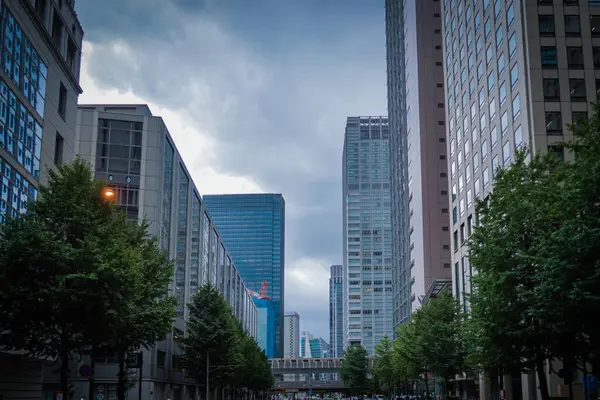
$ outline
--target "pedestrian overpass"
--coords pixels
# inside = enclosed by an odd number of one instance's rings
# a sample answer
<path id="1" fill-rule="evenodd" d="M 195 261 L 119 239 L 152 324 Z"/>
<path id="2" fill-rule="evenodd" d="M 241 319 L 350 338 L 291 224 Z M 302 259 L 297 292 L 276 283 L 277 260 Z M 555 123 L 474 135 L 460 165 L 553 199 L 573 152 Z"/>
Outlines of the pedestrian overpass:
<path id="1" fill-rule="evenodd" d="M 344 384 L 339 377 L 341 365 L 343 358 L 282 358 L 278 359 L 269 359 L 272 372 L 276 380 L 273 390 L 286 391 L 342 391 L 346 389 Z M 369 357 L 368 364 L 368 369 L 372 371 L 373 365 L 373 359 Z"/>

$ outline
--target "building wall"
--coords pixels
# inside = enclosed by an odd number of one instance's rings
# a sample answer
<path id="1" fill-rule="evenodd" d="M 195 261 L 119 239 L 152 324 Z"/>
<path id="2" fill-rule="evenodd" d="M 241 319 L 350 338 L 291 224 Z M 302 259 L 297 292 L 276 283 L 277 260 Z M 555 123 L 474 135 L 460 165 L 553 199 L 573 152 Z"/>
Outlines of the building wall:
<path id="1" fill-rule="evenodd" d="M 343 155 L 344 261 L 344 277 L 347 283 L 344 288 L 345 296 L 345 330 L 347 330 L 345 346 L 357 343 L 361 344 L 373 355 L 375 345 L 385 336 L 393 337 L 392 306 L 392 252 L 390 178 L 390 159 L 388 118 L 384 117 L 349 117 L 347 121 Z"/>
<path id="2" fill-rule="evenodd" d="M 441 6 L 439 1 L 427 0 L 417 1 L 404 1 L 405 38 L 406 50 L 405 54 L 406 72 L 407 120 L 409 196 L 411 296 L 412 312 L 418 309 L 427 291 L 435 278 L 451 277 L 450 232 L 448 218 L 448 187 L 445 133 L 443 56 L 442 49 L 441 20 Z"/>
<path id="3" fill-rule="evenodd" d="M 267 289 L 275 314 L 275 331 L 273 332 L 275 345 L 275 357 L 280 359 L 284 352 L 283 343 L 284 330 L 283 321 L 284 309 L 285 215 L 285 203 L 282 194 L 236 194 L 234 195 L 204 195 L 204 201 L 211 214 L 225 243 L 231 254 L 241 275 L 249 289 L 259 293 L 262 283 L 266 281 L 269 285 Z"/>
<path id="4" fill-rule="evenodd" d="M 329 318 L 330 340 L 330 357 L 342 357 L 344 352 L 344 338 L 343 334 L 344 328 L 344 322 L 343 307 L 344 299 L 343 276 L 343 265 L 332 265 L 330 268 L 329 291 Z"/>
<path id="5" fill-rule="evenodd" d="M 273 358 L 274 350 L 274 338 L 272 334 L 274 327 L 274 313 L 271 301 L 264 299 L 255 299 L 254 302 L 256 306 L 258 314 L 258 320 L 257 341 L 259 345 L 265 352 L 268 358 Z"/>
<path id="6" fill-rule="evenodd" d="M 386 18 L 386 45 L 387 51 L 388 105 L 390 140 L 390 157 L 391 195 L 392 205 L 391 212 L 392 216 L 393 262 L 392 276 L 393 282 L 393 315 L 394 325 L 408 322 L 412 311 L 411 290 L 410 250 L 409 193 L 407 126 L 407 111 L 405 69 L 405 47 L 404 0 L 386 0 L 385 4 Z"/>
<path id="7" fill-rule="evenodd" d="M 591 29 L 595 24 L 600 30 L 600 10 L 590 2 L 582 1 L 577 4 L 564 4 L 557 1 L 541 2 L 533 0 L 508 2 L 466 1 L 460 6 L 449 0 L 443 3 L 443 22 L 447 114 L 447 128 L 451 194 L 451 229 L 453 233 L 453 293 L 463 301 L 464 309 L 468 311 L 468 294 L 471 290 L 470 277 L 473 273 L 465 243 L 475 224 L 475 198 L 484 198 L 491 189 L 494 172 L 498 167 L 510 165 L 517 148 L 527 144 L 535 153 L 553 151 L 553 145 L 572 138 L 566 127 L 582 115 L 586 117 L 591 108 L 587 102 L 596 101 L 597 82 L 594 69 L 594 48 L 600 44 Z M 468 32 L 461 39 L 460 31 Z"/>
<path id="8" fill-rule="evenodd" d="M 298 313 L 294 312 L 284 314 L 284 349 L 283 358 L 296 358 L 300 356 L 300 318 Z"/>
<path id="9" fill-rule="evenodd" d="M 28 202 L 37 198 L 38 186 L 47 180 L 46 171 L 61 162 L 70 161 L 74 156 L 74 142 L 77 107 L 77 99 L 81 91 L 79 84 L 79 73 L 83 32 L 73 8 L 73 1 L 60 2 L 48 0 L 2 0 L 0 4 L 0 41 L 4 44 L 0 49 L 2 64 L 0 68 L 0 160 L 0 181 L 2 185 L 2 194 L 0 198 L 0 223 L 6 220 L 6 216 L 26 211 Z M 0 354 L 0 398 L 40 399 L 43 395 L 42 380 L 43 363 L 35 360 L 14 358 Z M 62 144 L 56 147 L 57 136 Z"/>
<path id="10" fill-rule="evenodd" d="M 149 232 L 159 238 L 159 243 L 175 261 L 175 273 L 172 291 L 181 301 L 173 332 L 163 341 L 150 350 L 144 350 L 143 393 L 164 393 L 160 399 L 193 393 L 195 389 L 185 377 L 180 365 L 180 341 L 185 332 L 185 322 L 189 316 L 188 303 L 201 285 L 210 282 L 217 287 L 232 308 L 235 315 L 250 335 L 257 339 L 257 310 L 220 236 L 162 119 L 153 116 L 147 106 L 90 105 L 80 107 L 77 124 L 76 151 L 91 163 L 98 179 L 115 188 L 117 195 L 116 202 L 131 219 L 148 218 Z M 96 358 L 96 378 L 108 385 L 115 377 L 116 366 L 111 355 L 101 355 Z M 78 387 L 87 395 L 87 384 L 83 380 Z M 138 396 L 137 388 L 132 388 L 128 396 Z"/>

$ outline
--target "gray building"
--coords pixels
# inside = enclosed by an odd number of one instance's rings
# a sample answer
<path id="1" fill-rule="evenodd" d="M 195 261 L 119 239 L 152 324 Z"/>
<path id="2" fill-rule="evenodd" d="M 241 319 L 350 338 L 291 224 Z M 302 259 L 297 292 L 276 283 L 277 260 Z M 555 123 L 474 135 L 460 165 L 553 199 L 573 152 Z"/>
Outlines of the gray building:
<path id="1" fill-rule="evenodd" d="M 412 311 L 411 291 L 410 246 L 409 195 L 408 154 L 407 131 L 407 113 L 405 67 L 405 51 L 404 0 L 386 0 L 385 6 L 386 20 L 387 73 L 388 87 L 388 105 L 390 140 L 390 148 L 391 204 L 393 255 L 392 259 L 393 265 L 392 271 L 393 287 L 393 320 L 395 326 L 408 322 Z"/>
<path id="2" fill-rule="evenodd" d="M 344 308 L 344 291 L 343 282 L 344 272 L 343 265 L 333 265 L 330 267 L 329 290 L 329 309 L 330 353 L 330 357 L 343 357 L 344 351 L 344 316 L 343 312 Z"/>
<path id="3" fill-rule="evenodd" d="M 296 312 L 289 312 L 284 314 L 284 341 L 283 358 L 295 358 L 299 357 L 300 351 L 300 315 Z"/>
<path id="4" fill-rule="evenodd" d="M 2 64 L 0 71 L 0 180 L 2 187 L 0 198 L 0 222 L 4 222 L 7 216 L 26 211 L 28 202 L 37 197 L 39 183 L 46 180 L 46 170 L 73 158 L 77 100 L 80 93 L 79 76 L 83 31 L 75 13 L 73 1 L 33 0 L 1 0 L 0 5 L 0 37 L 3 44 L 0 49 Z M 9 398 L 42 399 L 43 383 L 53 379 L 43 372 L 43 364 L 38 360 L 32 360 L 0 354 L 0 397 Z"/>
<path id="5" fill-rule="evenodd" d="M 406 322 L 411 313 L 420 307 L 425 295 L 436 278 L 451 277 L 450 231 L 449 226 L 447 160 L 444 102 L 444 78 L 441 27 L 441 6 L 439 2 L 410 0 L 410 1 L 393 0 L 386 2 L 388 34 L 393 36 L 388 39 L 388 74 L 401 76 L 390 76 L 389 80 L 396 84 L 388 86 L 390 102 L 390 125 L 401 119 L 395 114 L 406 112 L 406 149 L 400 140 L 391 140 L 391 154 L 407 153 L 406 164 L 392 164 L 392 169 L 399 169 L 394 173 L 398 180 L 392 180 L 392 191 L 405 189 L 400 169 L 406 168 L 408 177 L 408 209 L 398 208 L 398 213 L 408 215 L 409 228 L 408 270 L 399 282 L 399 300 L 402 306 L 397 323 Z M 405 89 L 407 110 L 398 109 L 397 104 L 392 104 L 391 99 L 395 99 Z M 405 46 L 397 46 L 400 40 L 398 36 L 403 28 Z M 405 70 L 397 64 L 397 58 L 404 56 Z M 401 74 L 405 74 L 405 84 L 402 79 Z"/>
<path id="6" fill-rule="evenodd" d="M 446 113 L 450 197 L 449 202 L 452 245 L 453 294 L 462 302 L 465 311 L 469 311 L 468 294 L 472 289 L 470 279 L 474 272 L 469 262 L 466 242 L 476 222 L 475 200 L 486 196 L 492 188 L 493 177 L 497 168 L 510 165 L 517 148 L 528 146 L 534 154 L 557 150 L 557 143 L 573 139 L 566 127 L 582 118 L 587 118 L 592 109 L 589 103 L 597 100 L 600 86 L 600 8 L 595 0 L 516 0 L 512 1 L 488 0 L 443 0 L 442 7 L 443 28 L 441 34 L 444 50 Z M 530 376 L 516 390 L 521 390 L 524 398 L 536 398 L 536 379 Z M 551 396 L 556 396 L 557 378 L 551 374 L 549 384 Z M 481 399 L 490 398 L 489 387 L 481 386 Z M 568 158 L 572 155 L 557 153 Z"/>
<path id="7" fill-rule="evenodd" d="M 373 355 L 375 345 L 385 336 L 393 337 L 392 304 L 392 254 L 390 168 L 390 135 L 387 117 L 349 117 L 347 121 L 343 154 L 343 228 L 344 244 L 343 251 L 344 281 L 344 347 L 353 344 L 361 344 Z"/>
<path id="8" fill-rule="evenodd" d="M 142 371 L 142 398 L 160 400 L 171 398 L 182 399 L 198 393 L 194 383 L 186 379 L 181 367 L 180 342 L 185 332 L 185 322 L 190 315 L 187 305 L 200 286 L 208 282 L 217 286 L 248 333 L 257 338 L 257 310 L 241 278 L 210 217 L 166 126 L 160 117 L 153 116 L 146 105 L 91 105 L 80 107 L 77 122 L 76 152 L 92 163 L 97 178 L 104 181 L 117 192 L 116 201 L 131 219 L 148 218 L 150 225 L 150 232 L 158 237 L 160 244 L 175 261 L 175 275 L 172 289 L 182 305 L 178 309 L 173 331 L 167 338 L 150 350 L 144 350 L 144 365 Z M 95 361 L 97 392 L 112 393 L 115 389 L 117 367 L 113 354 L 96 354 Z M 88 381 L 79 377 L 77 396 L 87 397 Z M 129 398 L 138 398 L 138 386 L 129 390 Z"/>

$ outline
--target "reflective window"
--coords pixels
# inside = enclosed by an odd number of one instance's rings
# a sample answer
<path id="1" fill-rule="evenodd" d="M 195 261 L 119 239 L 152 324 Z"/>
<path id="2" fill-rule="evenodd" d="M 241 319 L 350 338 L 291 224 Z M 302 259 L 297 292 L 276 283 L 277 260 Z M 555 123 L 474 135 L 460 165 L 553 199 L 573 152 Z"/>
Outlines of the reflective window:
<path id="1" fill-rule="evenodd" d="M 4 159 L 0 157 L 0 223 L 5 223 L 7 218 L 15 216 L 26 211 L 29 202 L 37 199 L 37 188 L 31 183 Z"/>

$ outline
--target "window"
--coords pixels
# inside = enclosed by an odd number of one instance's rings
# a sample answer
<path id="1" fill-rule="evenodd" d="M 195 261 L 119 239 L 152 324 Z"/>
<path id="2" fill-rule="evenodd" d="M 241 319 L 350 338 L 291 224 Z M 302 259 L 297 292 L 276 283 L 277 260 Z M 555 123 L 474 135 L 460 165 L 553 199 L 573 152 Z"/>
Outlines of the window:
<path id="1" fill-rule="evenodd" d="M 478 95 L 479 99 L 479 105 L 481 109 L 483 107 L 485 102 L 485 97 L 484 90 L 485 89 L 481 88 Z"/>
<path id="2" fill-rule="evenodd" d="M 543 68 L 557 68 L 557 52 L 555 46 L 541 46 L 541 62 Z"/>
<path id="3" fill-rule="evenodd" d="M 586 94 L 585 79 L 570 79 L 569 82 L 570 93 L 570 97 L 572 101 L 586 101 Z"/>
<path id="4" fill-rule="evenodd" d="M 488 80 L 487 78 L 488 84 L 488 91 L 492 90 L 492 89 L 494 86 L 495 79 L 494 76 L 494 71 L 492 71 L 488 76 Z"/>
<path id="5" fill-rule="evenodd" d="M 500 166 L 499 157 L 498 155 L 495 155 L 492 160 L 492 172 L 495 174 L 498 170 Z"/>
<path id="6" fill-rule="evenodd" d="M 599 69 L 600 69 L 600 47 L 595 47 L 597 46 L 593 47 L 593 58 L 594 68 Z"/>
<path id="7" fill-rule="evenodd" d="M 482 50 L 483 46 L 482 38 L 480 37 L 479 36 L 476 42 L 476 54 L 479 55 Z"/>
<path id="8" fill-rule="evenodd" d="M 548 152 L 555 155 L 555 156 L 561 160 L 564 160 L 564 150 L 562 146 L 550 145 L 548 147 Z"/>
<path id="9" fill-rule="evenodd" d="M 516 128 L 514 132 L 514 136 L 515 144 L 516 148 L 520 148 L 523 144 L 523 138 L 522 127 L 520 126 Z"/>
<path id="10" fill-rule="evenodd" d="M 496 31 L 496 45 L 498 49 L 501 45 L 503 41 L 503 33 L 502 26 L 500 26 Z"/>
<path id="11" fill-rule="evenodd" d="M 479 155 L 478 153 L 474 153 L 473 158 L 473 167 L 474 171 L 476 171 L 478 170 L 480 161 L 479 160 Z"/>
<path id="12" fill-rule="evenodd" d="M 511 88 L 513 88 L 516 84 L 518 81 L 519 77 L 518 64 L 515 64 L 511 69 L 510 73 L 511 83 Z"/>
<path id="13" fill-rule="evenodd" d="M 491 144 L 492 148 L 494 148 L 498 141 L 497 127 L 495 126 L 491 129 L 490 136 Z"/>
<path id="14" fill-rule="evenodd" d="M 480 184 L 480 180 L 479 178 L 475 180 L 474 184 L 475 196 L 478 196 L 480 193 L 480 188 L 481 190 Z"/>
<path id="15" fill-rule="evenodd" d="M 489 113 L 490 121 L 491 119 L 492 121 L 496 114 L 496 103 L 495 99 L 491 99 L 489 102 Z"/>
<path id="16" fill-rule="evenodd" d="M 486 140 L 482 140 L 481 145 L 481 147 L 482 159 L 486 160 L 484 159 L 487 157 L 488 153 L 487 141 Z"/>
<path id="17" fill-rule="evenodd" d="M 54 160 L 54 165 L 59 166 L 63 164 L 63 159 L 64 141 L 63 137 L 57 132 L 56 133 L 55 141 Z"/>
<path id="18" fill-rule="evenodd" d="M 554 15 L 539 15 L 538 18 L 539 30 L 540 36 L 555 36 L 555 30 Z"/>
<path id="19" fill-rule="evenodd" d="M 501 118 L 501 130 L 503 136 L 508 128 L 508 115 L 506 110 L 502 115 Z"/>
<path id="20" fill-rule="evenodd" d="M 581 27 L 580 22 L 579 15 L 566 15 L 564 16 L 565 26 L 565 34 L 568 36 L 580 36 L 581 32 Z"/>
<path id="21" fill-rule="evenodd" d="M 572 112 L 572 123 L 573 125 L 577 125 L 582 122 L 588 120 L 588 113 L 585 111 L 582 112 L 578 111 L 576 112 Z"/>
<path id="22" fill-rule="evenodd" d="M 486 51 L 486 64 L 488 64 L 492 61 L 493 57 L 493 51 L 491 43 L 487 48 Z"/>
<path id="23" fill-rule="evenodd" d="M 600 15 L 591 15 L 590 18 L 590 26 L 591 34 L 594 36 L 600 36 Z"/>
<path id="24" fill-rule="evenodd" d="M 498 73 L 499 75 L 503 72 L 505 68 L 505 64 L 504 55 L 502 54 L 498 57 L 497 62 Z"/>
<path id="25" fill-rule="evenodd" d="M 517 45 L 516 32 L 514 32 L 511 36 L 509 40 L 509 57 L 512 57 L 516 51 Z"/>
<path id="26" fill-rule="evenodd" d="M 556 78 L 544 78 L 543 81 L 543 88 L 544 100 L 549 101 L 560 101 L 560 93 L 559 80 Z"/>
<path id="27" fill-rule="evenodd" d="M 489 170 L 487 166 L 483 171 L 483 185 L 485 189 L 488 186 L 489 182 Z"/>
<path id="28" fill-rule="evenodd" d="M 478 81 L 481 81 L 482 78 L 484 73 L 484 67 L 482 62 L 481 61 L 478 65 L 477 70 L 477 77 Z"/>
<path id="29" fill-rule="evenodd" d="M 562 117 L 560 112 L 546 112 L 546 127 L 547 135 L 562 135 Z"/>
<path id="30" fill-rule="evenodd" d="M 492 19 L 488 18 L 485 23 L 484 29 L 484 33 L 486 40 L 491 32 L 491 20 Z"/>
<path id="31" fill-rule="evenodd" d="M 574 69 L 582 69 L 584 66 L 584 59 L 582 47 L 567 47 L 567 55 L 568 67 Z"/>
<path id="32" fill-rule="evenodd" d="M 66 112 L 67 94 L 67 90 L 63 83 L 61 81 L 60 86 L 58 104 L 58 112 L 62 119 L 64 120 L 66 117 Z"/>
<path id="33" fill-rule="evenodd" d="M 514 5 L 512 2 L 508 8 L 507 9 L 507 13 L 506 11 L 508 26 L 510 26 L 514 22 L 515 16 L 514 9 Z"/>
<path id="34" fill-rule="evenodd" d="M 513 120 L 516 120 L 520 114 L 520 95 L 518 92 L 517 95 L 513 98 L 512 105 Z"/>
<path id="35" fill-rule="evenodd" d="M 499 88 L 500 105 L 502 106 L 503 105 L 505 101 L 507 96 L 506 89 L 506 85 L 505 81 L 503 81 Z"/>

